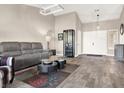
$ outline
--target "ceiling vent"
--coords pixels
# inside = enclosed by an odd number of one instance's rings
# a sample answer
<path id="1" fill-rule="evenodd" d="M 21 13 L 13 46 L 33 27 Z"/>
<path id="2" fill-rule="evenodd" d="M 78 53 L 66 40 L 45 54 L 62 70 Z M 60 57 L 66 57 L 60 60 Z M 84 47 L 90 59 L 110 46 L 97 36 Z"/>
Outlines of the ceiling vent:
<path id="1" fill-rule="evenodd" d="M 40 12 L 40 14 L 45 15 L 50 15 L 64 10 L 65 9 L 61 6 L 63 5 L 57 4 L 43 4 L 45 5 L 41 5 Z"/>

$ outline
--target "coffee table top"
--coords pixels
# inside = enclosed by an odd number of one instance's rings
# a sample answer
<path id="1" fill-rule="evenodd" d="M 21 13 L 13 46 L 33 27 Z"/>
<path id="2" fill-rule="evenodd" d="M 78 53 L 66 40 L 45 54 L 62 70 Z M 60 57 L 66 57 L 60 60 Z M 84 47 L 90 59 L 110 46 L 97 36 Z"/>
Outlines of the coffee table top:
<path id="1" fill-rule="evenodd" d="M 54 63 L 48 59 L 43 59 L 41 60 L 42 64 L 46 64 L 46 65 Z"/>

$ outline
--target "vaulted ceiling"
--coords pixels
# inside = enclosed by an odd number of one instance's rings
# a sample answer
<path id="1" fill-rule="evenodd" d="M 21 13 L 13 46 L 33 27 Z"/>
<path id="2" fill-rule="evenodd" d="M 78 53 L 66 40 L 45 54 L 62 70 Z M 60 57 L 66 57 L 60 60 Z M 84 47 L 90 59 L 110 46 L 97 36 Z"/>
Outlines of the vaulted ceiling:
<path id="1" fill-rule="evenodd" d="M 54 16 L 58 16 L 64 14 L 72 12 L 76 12 L 77 13 L 79 17 L 82 22 L 82 23 L 86 23 L 95 22 L 97 18 L 96 16 L 95 9 L 99 9 L 100 10 L 99 13 L 100 15 L 99 20 L 102 21 L 109 20 L 118 19 L 120 16 L 123 6 L 124 5 L 118 4 L 62 4 L 63 8 L 64 6 L 64 11 L 59 12 L 54 14 Z M 48 5 L 49 4 L 45 5 L 41 4 L 42 5 L 38 4 L 33 4 L 35 5 L 31 5 L 31 6 L 39 8 L 42 6 L 44 6 L 44 7 Z"/>

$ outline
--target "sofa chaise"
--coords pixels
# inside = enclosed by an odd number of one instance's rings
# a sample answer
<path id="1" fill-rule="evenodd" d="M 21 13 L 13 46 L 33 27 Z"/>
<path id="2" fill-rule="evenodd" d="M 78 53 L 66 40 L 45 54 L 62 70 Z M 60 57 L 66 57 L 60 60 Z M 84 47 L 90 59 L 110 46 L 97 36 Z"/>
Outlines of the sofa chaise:
<path id="1" fill-rule="evenodd" d="M 0 45 L 0 56 L 5 56 L 14 57 L 15 59 L 15 61 L 14 70 L 17 71 L 33 66 L 40 64 L 40 60 L 43 59 L 49 58 L 51 54 L 49 50 L 44 50 L 42 44 L 38 42 L 1 42 Z"/>

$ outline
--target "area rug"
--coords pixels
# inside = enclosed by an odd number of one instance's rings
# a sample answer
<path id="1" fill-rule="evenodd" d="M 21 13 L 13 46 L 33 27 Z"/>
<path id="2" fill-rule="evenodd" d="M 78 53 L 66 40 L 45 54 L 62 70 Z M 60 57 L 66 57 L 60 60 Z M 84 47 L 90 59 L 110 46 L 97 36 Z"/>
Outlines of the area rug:
<path id="1" fill-rule="evenodd" d="M 54 88 L 58 86 L 64 79 L 65 81 L 65 77 L 66 79 L 70 74 L 70 73 L 59 71 L 55 73 L 53 73 L 50 75 L 46 74 L 42 74 L 36 75 L 28 79 L 24 80 L 24 82 L 36 88 Z"/>
<path id="2" fill-rule="evenodd" d="M 33 74 L 30 70 L 16 76 L 16 79 L 21 81 L 33 87 L 38 88 L 55 88 L 61 83 L 74 71 L 80 66 L 78 65 L 70 64 L 66 64 L 64 69 L 60 70 L 59 70 L 56 72 L 49 74 L 36 74 L 36 72 L 33 76 L 34 71 Z"/>

